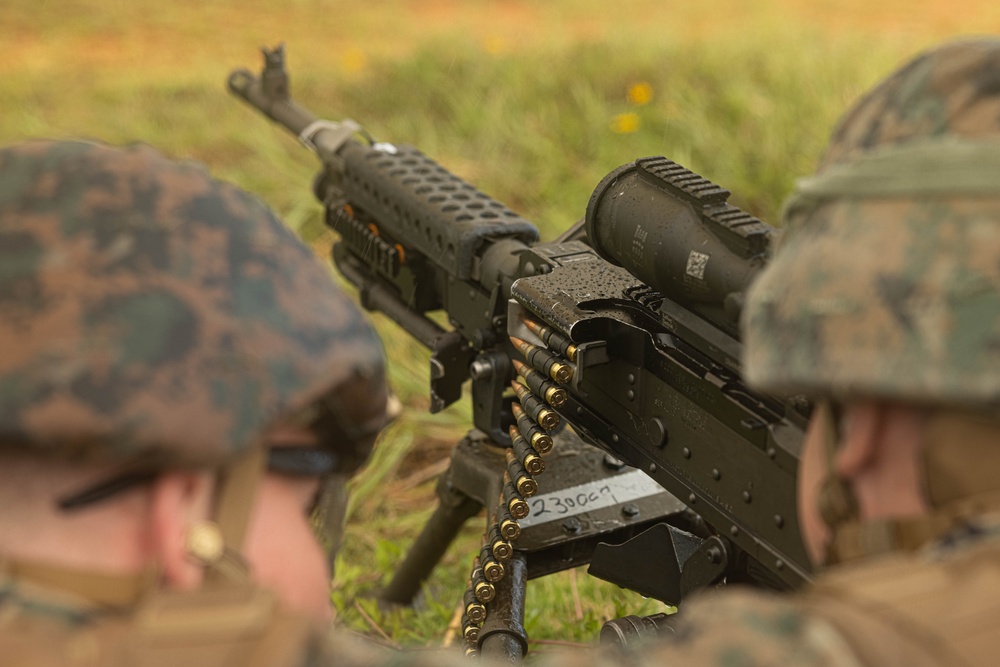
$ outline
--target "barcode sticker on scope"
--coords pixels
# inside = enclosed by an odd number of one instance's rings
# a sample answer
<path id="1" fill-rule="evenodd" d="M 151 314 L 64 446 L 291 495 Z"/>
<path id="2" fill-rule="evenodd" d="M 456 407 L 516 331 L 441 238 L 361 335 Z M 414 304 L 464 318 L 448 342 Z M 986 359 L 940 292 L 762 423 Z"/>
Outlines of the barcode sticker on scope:
<path id="1" fill-rule="evenodd" d="M 601 480 L 597 480 L 526 499 L 530 508 L 529 516 L 517 522 L 523 527 L 535 526 L 582 513 L 597 510 L 664 492 L 662 487 L 640 470 L 635 470 L 623 474 Z"/>
<path id="2" fill-rule="evenodd" d="M 706 254 L 695 251 L 691 251 L 689 255 L 688 261 L 686 269 L 686 274 L 700 280 L 704 280 L 704 275 L 710 256 Z"/>

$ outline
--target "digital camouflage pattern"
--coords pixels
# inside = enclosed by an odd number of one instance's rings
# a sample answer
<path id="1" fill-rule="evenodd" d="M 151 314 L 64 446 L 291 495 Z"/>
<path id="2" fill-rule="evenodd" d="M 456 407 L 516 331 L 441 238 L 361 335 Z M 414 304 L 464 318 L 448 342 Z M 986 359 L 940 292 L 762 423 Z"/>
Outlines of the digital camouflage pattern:
<path id="1" fill-rule="evenodd" d="M 381 344 L 356 307 L 333 285 L 325 267 L 261 202 L 235 187 L 212 179 L 200 166 L 169 161 L 144 145 L 120 149 L 91 143 L 35 141 L 0 150 L 0 390 L 0 446 L 55 455 L 193 465 L 217 464 L 252 446 L 264 427 L 278 418 L 324 416 L 348 436 L 372 435 L 385 421 L 386 392 Z"/>
<path id="2" fill-rule="evenodd" d="M 947 44 L 921 54 L 897 70 L 865 95 L 841 118 L 818 168 L 821 173 L 832 164 L 848 162 L 877 147 L 903 144 L 928 137 L 945 136 L 979 139 L 1000 134 L 1000 42 L 993 37 Z"/>
<path id="3" fill-rule="evenodd" d="M 748 381 L 767 390 L 826 395 L 851 394 L 971 405 L 994 411 L 1000 391 L 1000 192 L 994 196 L 933 195 L 834 197 L 812 207 L 790 210 L 784 235 L 772 261 L 750 290 L 745 311 L 745 366 Z M 819 175 L 887 149 L 935 141 L 977 143 L 1000 140 L 1000 40 L 986 39 L 950 44 L 917 57 L 861 99 L 843 119 L 820 166 Z"/>
<path id="4" fill-rule="evenodd" d="M 564 649 L 533 659 L 541 667 L 661 667 L 669 664 L 690 667 L 986 667 L 994 665 L 1000 640 L 994 622 L 1000 612 L 1000 516 L 960 535 L 953 535 L 916 553 L 897 553 L 834 569 L 800 592 L 779 596 L 737 586 L 700 594 L 684 604 L 671 633 L 627 648 Z M 474 664 L 457 650 L 392 650 L 340 629 L 324 633 L 303 619 L 290 616 L 267 604 L 268 596 L 223 596 L 200 592 L 178 593 L 158 604 L 155 599 L 131 615 L 113 614 L 80 604 L 78 599 L 0 576 L 0 644 L 5 666 L 68 665 L 75 667 L 133 667 L 183 664 L 252 667 L 453 667 Z M 235 609 L 253 609 L 255 613 L 233 613 Z M 928 613 L 943 608 L 949 613 Z M 478 664 L 495 664 L 483 658 Z"/>

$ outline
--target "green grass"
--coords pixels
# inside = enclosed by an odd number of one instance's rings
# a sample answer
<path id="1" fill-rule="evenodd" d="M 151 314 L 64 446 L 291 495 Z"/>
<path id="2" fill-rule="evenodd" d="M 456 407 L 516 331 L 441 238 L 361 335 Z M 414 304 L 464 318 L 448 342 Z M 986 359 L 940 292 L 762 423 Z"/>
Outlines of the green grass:
<path id="1" fill-rule="evenodd" d="M 627 0 L 616 4 L 618 18 L 609 21 L 604 0 L 528 2 L 477 0 L 422 2 L 370 0 L 362 7 L 324 0 L 213 2 L 51 0 L 45 3 L 7 3 L 0 11 L 0 24 L 12 38 L 0 68 L 0 143 L 32 137 L 89 137 L 115 143 L 143 140 L 174 156 L 204 161 L 216 174 L 260 195 L 322 253 L 330 246 L 309 188 L 317 163 L 299 144 L 224 92 L 223 82 L 231 67 L 259 67 L 258 45 L 287 40 L 294 97 L 323 118 L 353 117 L 381 139 L 412 144 L 535 222 L 548 240 L 582 215 L 591 191 L 607 172 L 636 157 L 663 153 L 733 191 L 733 202 L 772 222 L 796 177 L 811 171 L 838 116 L 857 95 L 902 60 L 943 35 L 998 26 L 999 9 L 985 0 L 965 4 L 962 12 L 943 12 L 930 0 L 866 3 L 832 0 L 820 6 L 798 0 L 752 3 L 736 0 L 713 0 L 685 5 Z M 380 611 L 371 600 L 432 510 L 433 480 L 407 487 L 401 480 L 442 460 L 471 422 L 467 403 L 427 416 L 427 353 L 378 316 L 377 325 L 392 352 L 391 382 L 408 409 L 381 442 L 374 460 L 353 484 L 352 523 L 338 567 L 334 596 L 342 623 L 377 637 L 366 615 L 400 645 L 438 645 L 462 590 L 481 527 L 477 521 L 464 531 L 426 587 L 417 610 Z M 529 585 L 528 631 L 533 638 L 591 641 L 605 619 L 629 613 L 652 613 L 662 606 L 579 574 L 562 573 Z M 629 102 L 628 90 L 642 82 L 653 92 L 647 104 Z"/>

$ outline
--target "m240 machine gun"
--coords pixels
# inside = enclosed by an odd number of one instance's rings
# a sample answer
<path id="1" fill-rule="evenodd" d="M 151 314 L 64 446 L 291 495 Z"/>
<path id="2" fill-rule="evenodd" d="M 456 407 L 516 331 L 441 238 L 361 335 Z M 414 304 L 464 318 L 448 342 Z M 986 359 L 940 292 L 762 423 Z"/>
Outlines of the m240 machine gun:
<path id="1" fill-rule="evenodd" d="M 240 69 L 229 75 L 229 90 L 297 136 L 323 163 L 313 191 L 325 208 L 325 222 L 341 236 L 332 253 L 336 268 L 359 289 L 363 306 L 384 313 L 430 350 L 431 410 L 436 413 L 461 397 L 464 383 L 470 382 L 474 429 L 454 448 L 450 466 L 438 482 L 439 506 L 382 595 L 392 602 L 410 602 L 464 522 L 487 509 L 482 547 L 472 561 L 462 629 L 470 652 L 518 658 L 527 651 L 523 603 L 527 579 L 589 562 L 594 575 L 674 605 L 695 590 L 725 581 L 742 581 L 778 589 L 796 586 L 810 576 L 795 513 L 796 471 L 807 405 L 750 391 L 741 380 L 739 318 L 744 291 L 766 260 L 774 229 L 727 202 L 729 192 L 664 157 L 643 158 L 610 172 L 595 189 L 583 220 L 553 242 L 540 242 L 535 226 L 409 146 L 373 141 L 358 123 L 322 121 L 290 99 L 283 48 L 267 51 L 261 76 Z M 607 623 L 601 636 L 624 642 L 657 628 L 663 619 L 628 617 Z M 443 327 L 426 315 L 444 310 L 449 326 Z"/>

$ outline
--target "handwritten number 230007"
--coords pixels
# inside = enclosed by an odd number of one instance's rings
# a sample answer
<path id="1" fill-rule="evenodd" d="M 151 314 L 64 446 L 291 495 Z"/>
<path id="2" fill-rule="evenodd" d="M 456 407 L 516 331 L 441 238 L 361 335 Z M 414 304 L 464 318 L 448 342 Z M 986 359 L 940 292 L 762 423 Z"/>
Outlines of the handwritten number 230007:
<path id="1" fill-rule="evenodd" d="M 533 499 L 531 501 L 532 514 L 537 517 L 547 514 L 565 515 L 575 510 L 584 508 L 610 495 L 613 504 L 618 504 L 609 486 L 605 485 L 594 491 L 563 495 L 562 496 L 550 495 Z"/>

